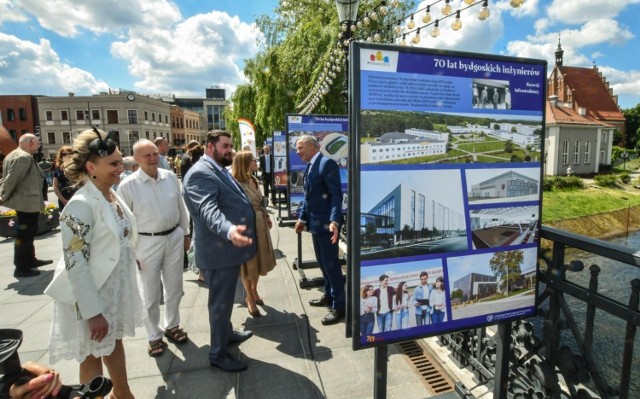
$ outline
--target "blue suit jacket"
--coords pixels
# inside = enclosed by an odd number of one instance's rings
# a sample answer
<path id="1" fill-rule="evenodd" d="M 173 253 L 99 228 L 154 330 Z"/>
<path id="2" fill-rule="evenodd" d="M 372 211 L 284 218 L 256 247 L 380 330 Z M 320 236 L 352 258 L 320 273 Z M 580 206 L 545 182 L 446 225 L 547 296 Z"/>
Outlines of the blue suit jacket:
<path id="1" fill-rule="evenodd" d="M 219 269 L 237 266 L 253 258 L 256 253 L 255 214 L 248 199 L 239 188 L 235 186 L 232 182 L 209 161 L 203 157 L 192 166 L 183 181 L 183 195 L 186 206 L 192 218 L 194 226 L 194 245 L 196 263 L 200 269 Z M 233 225 L 246 225 L 247 230 L 244 234 L 254 239 L 252 245 L 244 247 L 235 247 L 227 237 L 229 230 Z"/>
<path id="2" fill-rule="evenodd" d="M 341 225 L 343 221 L 342 208 L 342 195 L 340 175 L 337 163 L 330 158 L 320 154 L 307 174 L 304 185 L 305 197 L 300 214 L 299 219 L 306 222 L 310 232 L 316 234 L 329 232 L 329 224 L 334 221 Z"/>

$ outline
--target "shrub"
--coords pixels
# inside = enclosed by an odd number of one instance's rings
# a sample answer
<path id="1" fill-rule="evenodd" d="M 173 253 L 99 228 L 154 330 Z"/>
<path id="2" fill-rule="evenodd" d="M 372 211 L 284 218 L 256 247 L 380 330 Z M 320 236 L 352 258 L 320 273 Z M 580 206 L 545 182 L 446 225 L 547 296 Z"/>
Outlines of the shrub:
<path id="1" fill-rule="evenodd" d="M 598 186 L 605 187 L 612 187 L 616 186 L 618 181 L 618 177 L 615 175 L 598 175 L 594 177 L 594 181 Z"/>
<path id="2" fill-rule="evenodd" d="M 543 181 L 543 191 L 564 191 L 582 189 L 584 188 L 584 183 L 582 179 L 576 176 L 546 176 Z"/>
<path id="3" fill-rule="evenodd" d="M 628 172 L 625 171 L 620 174 L 619 175 L 620 181 L 624 184 L 629 184 L 631 180 L 631 178 Z"/>

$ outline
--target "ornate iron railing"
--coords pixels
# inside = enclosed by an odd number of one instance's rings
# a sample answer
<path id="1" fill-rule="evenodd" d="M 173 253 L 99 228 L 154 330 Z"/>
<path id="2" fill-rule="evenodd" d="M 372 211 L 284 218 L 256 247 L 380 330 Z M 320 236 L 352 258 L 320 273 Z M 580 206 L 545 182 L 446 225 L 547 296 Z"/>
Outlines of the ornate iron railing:
<path id="1" fill-rule="evenodd" d="M 588 284 L 581 285 L 571 281 L 569 273 L 588 273 L 580 259 L 566 262 L 567 250 L 572 248 L 615 261 L 635 271 L 640 267 L 640 257 L 634 249 L 543 226 L 541 236 L 552 243 L 551 255 L 542 252 L 538 284 L 539 317 L 500 326 L 494 335 L 487 327 L 439 336 L 440 341 L 449 347 L 453 358 L 461 368 L 472 370 L 480 384 L 493 383 L 494 398 L 623 398 L 640 397 L 640 392 L 630 390 L 636 330 L 640 325 L 639 299 L 640 279 L 619 282 L 617 291 L 629 299 L 627 304 L 620 303 L 599 290 L 601 267 L 594 264 L 589 267 Z M 627 327 L 620 341 L 611 346 L 620 349 L 619 365 L 614 376 L 603 372 L 598 345 L 594 345 L 594 335 L 596 323 L 610 323 L 611 318 L 621 320 Z M 575 306 L 577 300 L 582 306 Z"/>

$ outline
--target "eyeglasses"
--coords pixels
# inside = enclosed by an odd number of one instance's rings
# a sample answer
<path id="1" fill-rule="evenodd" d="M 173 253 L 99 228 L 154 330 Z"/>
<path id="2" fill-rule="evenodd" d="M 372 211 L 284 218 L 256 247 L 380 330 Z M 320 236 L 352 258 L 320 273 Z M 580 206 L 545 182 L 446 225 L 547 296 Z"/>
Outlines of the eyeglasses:
<path id="1" fill-rule="evenodd" d="M 107 137 L 103 140 L 100 133 L 95 126 L 92 126 L 93 131 L 97 134 L 97 138 L 90 142 L 88 146 L 90 153 L 85 163 L 88 162 L 91 155 L 96 155 L 102 157 L 110 155 L 117 149 L 117 145 L 111 138 L 113 131 L 110 131 L 107 135 Z"/>

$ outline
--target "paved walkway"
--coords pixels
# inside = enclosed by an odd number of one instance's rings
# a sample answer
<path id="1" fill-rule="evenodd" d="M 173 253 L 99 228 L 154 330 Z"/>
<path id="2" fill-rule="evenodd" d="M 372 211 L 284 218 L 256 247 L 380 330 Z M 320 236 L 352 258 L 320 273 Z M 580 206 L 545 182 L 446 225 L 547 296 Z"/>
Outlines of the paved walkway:
<path id="1" fill-rule="evenodd" d="M 169 344 L 168 351 L 158 359 L 147 356 L 147 343 L 144 328 L 137 330 L 135 337 L 124 339 L 130 384 L 137 398 L 275 398 L 369 398 L 373 396 L 373 350 L 352 351 L 350 339 L 345 338 L 345 323 L 324 327 L 319 320 L 326 314 L 326 309 L 308 307 L 308 300 L 321 295 L 320 289 L 299 289 L 298 273 L 291 266 L 297 255 L 297 236 L 291 227 L 279 227 L 275 222 L 271 234 L 279 255 L 276 268 L 266 277 L 260 279 L 259 290 L 266 304 L 261 309 L 264 317 L 252 318 L 243 302 L 241 283 L 238 287 L 232 320 L 234 327 L 253 330 L 254 337 L 233 349 L 232 353 L 250 364 L 248 370 L 238 373 L 225 373 L 208 365 L 209 333 L 207 310 L 207 289 L 197 285 L 197 274 L 184 272 L 185 295 L 181 303 L 182 326 L 192 340 L 183 346 Z M 0 239 L 0 327 L 21 329 L 24 333 L 24 340 L 19 352 L 22 361 L 31 360 L 48 363 L 48 345 L 53 302 L 43 291 L 52 278 L 54 265 L 43 267 L 41 276 L 17 280 L 13 276 L 13 239 Z M 389 346 L 388 383 L 387 397 L 407 399 L 428 397 L 429 393 L 395 346 Z M 61 237 L 58 229 L 36 238 L 37 258 L 58 260 L 61 256 Z M 54 365 L 66 383 L 77 383 L 78 364 L 73 361 L 63 361 Z M 303 259 L 313 259 L 311 237 L 303 233 Z M 318 269 L 305 270 L 309 277 L 321 276 Z"/>

